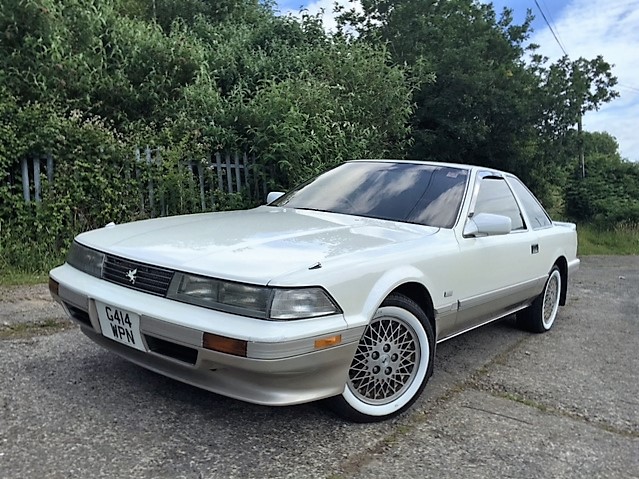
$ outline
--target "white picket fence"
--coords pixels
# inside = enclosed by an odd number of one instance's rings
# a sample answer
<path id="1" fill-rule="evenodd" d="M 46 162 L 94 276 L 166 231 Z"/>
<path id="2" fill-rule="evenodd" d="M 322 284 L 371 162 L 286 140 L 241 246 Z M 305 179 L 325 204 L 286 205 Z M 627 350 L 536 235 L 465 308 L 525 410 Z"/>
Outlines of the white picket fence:
<path id="1" fill-rule="evenodd" d="M 199 191 L 200 206 L 202 211 L 214 210 L 216 205 L 216 196 L 220 193 L 242 193 L 256 200 L 266 198 L 267 187 L 264 175 L 260 173 L 254 155 L 243 152 L 214 152 L 205 159 L 184 161 L 179 164 L 188 171 L 194 187 Z M 157 173 L 162 164 L 161 149 L 148 147 L 136 148 L 134 152 L 135 161 L 133 171 L 137 181 L 145 185 L 140 192 L 140 207 L 142 212 L 148 211 L 151 216 L 157 216 L 159 207 L 159 215 L 164 216 L 168 214 L 162 186 L 162 175 Z M 24 201 L 28 203 L 33 201 L 42 202 L 42 179 L 44 174 L 50 186 L 55 182 L 54 167 L 54 159 L 50 154 L 42 157 L 30 158 L 23 158 L 21 162 L 21 171 L 23 195 Z M 125 179 L 131 179 L 132 172 L 125 170 Z M 145 172 L 157 172 L 153 174 L 145 174 Z"/>
<path id="2" fill-rule="evenodd" d="M 34 201 L 41 202 L 42 196 L 41 173 L 45 172 L 49 184 L 53 184 L 54 173 L 53 158 L 50 154 L 44 157 L 28 159 L 24 158 L 21 161 L 21 170 L 23 194 L 24 199 L 27 203 L 31 202 L 31 192 L 33 191 Z"/>
<path id="3" fill-rule="evenodd" d="M 266 182 L 261 179 L 256 170 L 255 157 L 244 152 L 223 153 L 217 152 L 204 161 L 196 161 L 192 160 L 186 163 L 198 181 L 202 211 L 207 209 L 207 198 L 211 198 L 211 206 L 214 207 L 214 196 L 216 191 L 223 191 L 229 193 L 237 193 L 244 192 L 253 198 L 265 197 L 267 193 Z M 207 181 L 209 186 L 207 190 Z"/>

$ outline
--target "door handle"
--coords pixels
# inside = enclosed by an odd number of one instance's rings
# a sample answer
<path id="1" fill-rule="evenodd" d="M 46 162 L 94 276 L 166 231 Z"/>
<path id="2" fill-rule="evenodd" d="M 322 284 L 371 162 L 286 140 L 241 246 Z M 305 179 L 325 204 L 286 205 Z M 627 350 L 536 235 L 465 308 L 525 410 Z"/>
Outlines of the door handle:
<path id="1" fill-rule="evenodd" d="M 538 244 L 534 244 L 532 245 L 531 246 L 531 254 L 537 254 L 539 251 L 539 246 Z"/>

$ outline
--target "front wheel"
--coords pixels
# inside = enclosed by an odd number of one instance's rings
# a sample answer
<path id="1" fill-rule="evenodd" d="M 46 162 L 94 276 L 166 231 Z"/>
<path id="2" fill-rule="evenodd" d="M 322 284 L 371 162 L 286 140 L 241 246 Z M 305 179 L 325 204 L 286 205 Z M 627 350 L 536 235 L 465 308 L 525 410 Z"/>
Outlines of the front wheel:
<path id="1" fill-rule="evenodd" d="M 533 302 L 530 307 L 518 313 L 517 318 L 520 325 L 531 332 L 540 333 L 549 331 L 554 323 L 558 312 L 560 300 L 562 284 L 561 274 L 558 267 L 554 266 L 551 271 L 542 293 Z"/>
<path id="2" fill-rule="evenodd" d="M 344 391 L 341 395 L 331 399 L 330 404 L 337 413 L 350 420 L 358 422 L 371 422 L 384 420 L 399 414 L 409 408 L 419 396 L 432 372 L 435 346 L 434 332 L 426 315 L 416 303 L 403 295 L 391 294 L 380 306 L 363 334 L 350 367 L 348 379 Z"/>

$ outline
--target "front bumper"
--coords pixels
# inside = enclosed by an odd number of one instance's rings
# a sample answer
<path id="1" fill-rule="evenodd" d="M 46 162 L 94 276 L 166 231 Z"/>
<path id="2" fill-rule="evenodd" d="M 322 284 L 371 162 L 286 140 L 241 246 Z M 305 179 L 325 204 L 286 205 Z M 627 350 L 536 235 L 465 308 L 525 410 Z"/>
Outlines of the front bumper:
<path id="1" fill-rule="evenodd" d="M 348 328 L 342 315 L 294 321 L 269 321 L 239 316 L 182 303 L 125 288 L 83 273 L 66 264 L 51 271 L 52 295 L 64 308 L 71 319 L 80 325 L 83 333 L 98 344 L 139 365 L 164 375 L 219 394 L 258 404 L 271 405 L 292 405 L 329 397 L 342 393 L 348 376 L 348 370 L 364 327 Z M 141 351 L 112 340 L 102 335 L 95 301 L 140 314 L 140 329 L 145 351 Z M 202 346 L 205 332 L 247 342 L 246 358 L 208 349 Z M 317 349 L 315 341 L 336 334 L 341 335 L 341 343 L 335 346 Z"/>

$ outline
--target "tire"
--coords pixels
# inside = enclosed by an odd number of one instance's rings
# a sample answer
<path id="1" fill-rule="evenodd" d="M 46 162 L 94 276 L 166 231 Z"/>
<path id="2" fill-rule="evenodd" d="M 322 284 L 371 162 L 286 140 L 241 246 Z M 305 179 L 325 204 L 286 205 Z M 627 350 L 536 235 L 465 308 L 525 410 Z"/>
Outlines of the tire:
<path id="1" fill-rule="evenodd" d="M 562 284 L 562 278 L 558 267 L 555 265 L 551 270 L 547 281 L 542 292 L 533 302 L 528 308 L 518 313 L 517 318 L 518 322 L 523 328 L 535 333 L 545 333 L 551 329 L 557 316 L 560 300 Z"/>
<path id="2" fill-rule="evenodd" d="M 391 418 L 407 410 L 419 396 L 432 373 L 435 348 L 435 339 L 433 330 L 427 316 L 416 303 L 403 295 L 391 294 L 380 306 L 363 334 L 349 370 L 349 376 L 343 393 L 329 400 L 329 406 L 342 417 L 355 422 L 375 422 Z"/>

